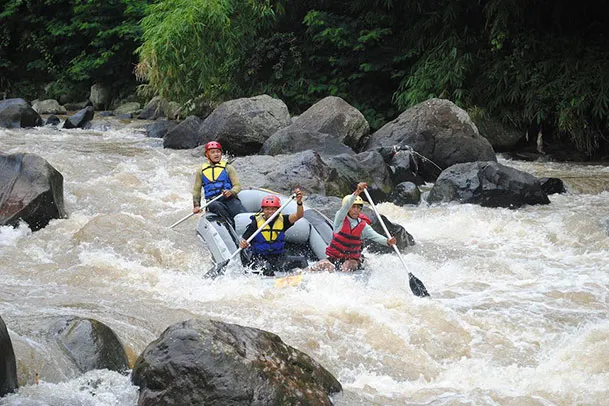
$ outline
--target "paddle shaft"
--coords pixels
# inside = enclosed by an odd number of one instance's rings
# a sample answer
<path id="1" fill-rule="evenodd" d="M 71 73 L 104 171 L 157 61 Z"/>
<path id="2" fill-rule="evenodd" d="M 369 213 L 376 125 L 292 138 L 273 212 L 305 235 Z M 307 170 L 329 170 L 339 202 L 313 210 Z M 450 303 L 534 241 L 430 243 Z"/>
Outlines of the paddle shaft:
<path id="1" fill-rule="evenodd" d="M 172 228 L 180 224 L 191 217 L 197 213 L 191 212 L 193 213 L 191 213 L 178 221 L 170 226 L 170 228 Z M 202 210 L 210 204 L 218 199 L 224 195 L 220 194 L 219 195 L 212 199 L 211 201 L 207 202 L 202 206 L 199 208 Z"/>
<path id="2" fill-rule="evenodd" d="M 365 188 L 364 191 L 367 199 L 376 215 L 388 239 L 392 237 L 391 236 L 382 218 L 370 196 L 369 192 Z M 408 267 L 399 250 L 395 244 L 391 244 L 392 247 L 398 256 L 398 257 L 405 268 L 410 274 Z"/>

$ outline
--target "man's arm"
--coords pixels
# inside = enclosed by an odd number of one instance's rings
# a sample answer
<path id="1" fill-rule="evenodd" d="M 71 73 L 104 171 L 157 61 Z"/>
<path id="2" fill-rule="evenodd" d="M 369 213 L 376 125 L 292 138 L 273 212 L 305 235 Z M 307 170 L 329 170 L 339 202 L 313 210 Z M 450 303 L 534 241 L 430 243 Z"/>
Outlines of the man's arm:
<path id="1" fill-rule="evenodd" d="M 301 190 L 298 188 L 295 189 L 297 208 L 296 212 L 289 215 L 288 217 L 289 223 L 293 224 L 294 223 L 298 220 L 303 217 L 304 213 L 303 205 L 302 200 L 303 195 Z"/>
<path id="2" fill-rule="evenodd" d="M 349 210 L 353 204 L 355 200 L 356 195 L 352 194 L 341 207 L 337 212 L 335 216 L 333 225 L 334 231 L 341 229 L 345 218 L 348 214 Z"/>
<path id="3" fill-rule="evenodd" d="M 246 240 L 256 231 L 257 227 L 257 223 L 255 223 L 255 219 L 254 221 L 253 219 L 247 227 L 242 236 L 243 239 Z"/>
<path id="4" fill-rule="evenodd" d="M 201 203 L 202 191 L 202 179 L 200 171 L 196 171 L 198 172 L 195 175 L 195 180 L 193 190 L 193 206 L 196 207 L 200 207 Z"/>
<path id="5" fill-rule="evenodd" d="M 237 173 L 233 166 L 229 164 L 227 164 L 226 168 L 225 168 L 229 177 L 232 187 L 230 191 L 233 196 L 236 196 L 242 189 Z"/>
<path id="6" fill-rule="evenodd" d="M 362 232 L 362 238 L 365 239 L 369 239 L 377 243 L 385 246 L 389 246 L 387 241 L 389 241 L 387 237 L 376 232 L 371 226 L 367 224 L 364 228 Z"/>

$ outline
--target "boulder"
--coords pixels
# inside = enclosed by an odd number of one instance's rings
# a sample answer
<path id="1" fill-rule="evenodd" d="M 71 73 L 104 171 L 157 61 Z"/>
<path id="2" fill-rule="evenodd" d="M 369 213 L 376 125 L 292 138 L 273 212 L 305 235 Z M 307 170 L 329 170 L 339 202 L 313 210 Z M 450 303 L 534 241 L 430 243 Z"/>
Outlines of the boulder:
<path id="1" fill-rule="evenodd" d="M 61 121 L 58 117 L 54 115 L 50 115 L 45 122 L 45 125 L 54 126 L 60 125 Z"/>
<path id="2" fill-rule="evenodd" d="M 487 161 L 457 164 L 443 171 L 432 188 L 428 197 L 428 202 L 433 203 L 455 201 L 462 203 L 477 204 L 486 207 L 520 208 L 524 205 L 545 204 L 550 204 L 547 194 L 543 191 L 540 181 L 534 176 L 525 172 L 494 162 Z"/>
<path id="3" fill-rule="evenodd" d="M 146 136 L 152 138 L 162 138 L 172 129 L 179 124 L 175 121 L 171 120 L 160 119 L 155 121 L 151 124 L 146 127 Z"/>
<path id="4" fill-rule="evenodd" d="M 545 177 L 539 179 L 542 189 L 547 195 L 556 194 L 556 193 L 561 194 L 566 193 L 566 188 L 564 183 L 561 179 L 552 177 L 550 178 Z"/>
<path id="5" fill-rule="evenodd" d="M 211 320 L 192 319 L 173 325 L 166 329 L 158 339 L 148 345 L 136 361 L 132 374 L 132 383 L 140 388 L 138 405 L 145 406 L 249 405 L 332 405 L 329 395 L 343 390 L 340 383 L 323 367 L 307 355 L 285 344 L 277 335 L 258 329 Z"/>
<path id="6" fill-rule="evenodd" d="M 44 159 L 35 154 L 21 153 L 7 155 L 0 153 L 0 225 L 16 225 L 21 219 L 27 223 L 33 231 L 39 230 L 47 225 L 51 219 L 65 218 L 67 215 L 64 207 L 63 190 L 63 176 Z"/>
<path id="7" fill-rule="evenodd" d="M 216 108 L 204 121 L 199 130 L 200 145 L 213 140 L 220 142 L 228 153 L 239 156 L 245 156 L 258 153 L 265 141 L 278 130 L 290 124 L 289 111 L 284 102 L 266 95 L 262 95 L 249 98 L 242 98 L 225 102 Z"/>
<path id="8" fill-rule="evenodd" d="M 403 226 L 394 223 L 389 220 L 383 215 L 381 213 L 381 217 L 391 236 L 395 236 L 397 241 L 396 245 L 400 251 L 404 251 L 409 246 L 414 246 L 415 242 L 414 238 Z M 364 240 L 364 246 L 371 252 L 382 254 L 394 253 L 394 249 L 385 245 L 381 245 L 369 240 Z M 365 213 L 371 219 L 371 227 L 378 233 L 385 236 L 386 234 L 379 220 L 373 211 L 372 214 Z"/>
<path id="9" fill-rule="evenodd" d="M 42 114 L 66 114 L 67 111 L 65 107 L 61 106 L 57 100 L 51 99 L 41 101 L 37 101 L 33 103 L 32 107 L 37 113 Z"/>
<path id="10" fill-rule="evenodd" d="M 279 130 L 265 141 L 259 153 L 263 155 L 273 155 L 286 154 L 310 150 L 317 152 L 322 156 L 327 156 L 329 157 L 342 154 L 350 154 L 354 155 L 355 153 L 351 148 L 339 141 L 335 136 L 305 129 L 301 129 L 293 126 L 289 126 Z"/>
<path id="11" fill-rule="evenodd" d="M 71 317 L 61 320 L 51 327 L 50 333 L 64 352 L 74 363 L 81 372 L 85 372 L 97 369 L 106 369 L 119 372 L 123 372 L 129 369 L 128 357 L 120 341 L 114 332 L 106 325 L 96 320 L 77 317 Z"/>
<path id="12" fill-rule="evenodd" d="M 320 133 L 329 134 L 334 137 L 339 142 L 348 146 L 355 151 L 361 151 L 369 134 L 370 129 L 369 124 L 361 112 L 339 97 L 332 96 L 328 96 L 316 103 L 304 112 L 296 119 L 290 127 L 293 129 L 301 129 Z"/>
<path id="13" fill-rule="evenodd" d="M 142 110 L 137 117 L 139 119 L 150 120 L 154 120 L 161 117 L 166 117 L 166 110 L 169 110 L 169 105 L 168 101 L 163 98 L 159 96 L 154 96 Z"/>
<path id="14" fill-rule="evenodd" d="M 381 154 L 375 151 L 367 151 L 355 155 L 343 154 L 330 158 L 326 159 L 327 165 L 336 170 L 343 186 L 337 195 L 341 197 L 347 194 L 352 193 L 358 182 L 367 182 L 369 185 L 369 192 L 372 198 L 379 201 L 385 201 L 391 192 L 393 185 L 390 172 Z"/>
<path id="15" fill-rule="evenodd" d="M 128 102 L 120 105 L 113 110 L 113 114 L 116 116 L 127 115 L 133 116 L 141 110 L 141 106 L 139 102 Z"/>
<path id="16" fill-rule="evenodd" d="M 385 146 L 410 147 L 423 158 L 419 162 L 419 173 L 427 181 L 434 182 L 442 170 L 458 163 L 481 161 L 496 161 L 495 152 L 488 140 L 480 135 L 477 128 L 465 111 L 448 100 L 438 99 L 430 99 L 404 111 L 394 120 L 388 123 L 371 135 L 367 145 L 368 150 Z"/>
<path id="17" fill-rule="evenodd" d="M 99 110 L 106 110 L 110 106 L 112 99 L 112 92 L 109 86 L 97 83 L 91 86 L 90 91 L 89 101 L 91 102 L 94 109 Z"/>
<path id="18" fill-rule="evenodd" d="M 198 130 L 202 124 L 202 120 L 196 116 L 190 116 L 169 130 L 167 132 L 163 137 L 163 148 L 180 149 L 191 149 L 200 145 L 200 138 L 198 134 Z"/>
<path id="19" fill-rule="evenodd" d="M 44 125 L 40 116 L 25 100 L 18 98 L 12 99 L 0 100 L 0 127 L 9 128 L 24 128 Z"/>
<path id="20" fill-rule="evenodd" d="M 81 110 L 68 117 L 64 123 L 63 126 L 64 129 L 84 128 L 90 123 L 94 116 L 94 109 L 91 105 Z"/>
<path id="21" fill-rule="evenodd" d="M 309 194 L 317 193 L 323 195 L 339 195 L 349 187 L 346 179 L 340 176 L 337 171 L 333 169 L 323 161 L 318 153 L 310 150 L 291 155 L 280 155 L 276 156 L 254 155 L 236 159 L 233 164 L 239 175 L 241 183 L 270 190 L 288 195 L 292 193 L 297 186 Z"/>
<path id="22" fill-rule="evenodd" d="M 1 316 L 0 318 L 0 397 L 13 392 L 18 388 L 18 383 L 16 369 L 16 361 L 13 346 L 5 324 Z"/>
<path id="23" fill-rule="evenodd" d="M 401 182 L 395 186 L 389 198 L 394 204 L 399 206 L 412 205 L 418 205 L 421 200 L 421 193 L 417 185 L 411 182 Z"/>

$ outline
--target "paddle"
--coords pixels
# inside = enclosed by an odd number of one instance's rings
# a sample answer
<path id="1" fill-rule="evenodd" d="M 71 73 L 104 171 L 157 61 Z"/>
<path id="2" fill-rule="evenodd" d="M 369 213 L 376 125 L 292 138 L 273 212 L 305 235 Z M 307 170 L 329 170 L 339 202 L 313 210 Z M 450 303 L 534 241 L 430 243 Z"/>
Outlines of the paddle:
<path id="1" fill-rule="evenodd" d="M 204 277 L 209 277 L 214 278 L 224 272 L 223 270 L 233 258 L 243 250 L 240 246 L 228 259 L 221 262 L 217 264 L 206 273 Z M 262 231 L 262 229 L 275 219 L 287 205 L 291 202 L 296 198 L 296 194 L 292 194 L 288 200 L 279 208 L 275 212 L 272 216 L 263 223 L 246 241 L 249 243 Z"/>
<path id="2" fill-rule="evenodd" d="M 178 221 L 170 226 L 170 228 L 172 228 L 180 224 L 194 215 L 198 213 L 191 212 L 193 213 L 191 213 Z M 219 195 L 212 199 L 211 201 L 207 202 L 202 206 L 199 208 L 202 210 L 210 204 L 218 199 L 224 195 L 220 194 Z"/>
<path id="3" fill-rule="evenodd" d="M 421 297 L 425 297 L 430 296 L 427 291 L 423 283 L 410 272 L 407 265 L 402 256 L 399 250 L 394 243 L 392 246 L 402 264 L 408 273 L 409 277 L 409 281 L 410 287 L 414 295 Z M 369 194 L 366 188 L 364 190 L 367 199 L 376 215 L 379 221 L 382 226 L 387 238 L 392 238 L 383 220 Z"/>

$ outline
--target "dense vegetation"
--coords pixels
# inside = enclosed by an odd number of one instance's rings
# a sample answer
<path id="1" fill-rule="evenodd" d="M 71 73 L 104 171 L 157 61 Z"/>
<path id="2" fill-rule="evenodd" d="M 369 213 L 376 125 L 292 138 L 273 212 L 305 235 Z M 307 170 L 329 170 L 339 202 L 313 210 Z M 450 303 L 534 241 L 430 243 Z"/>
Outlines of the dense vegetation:
<path id="1" fill-rule="evenodd" d="M 133 65 L 138 64 L 137 74 L 143 81 L 141 89 L 194 107 L 199 102 L 214 104 L 228 99 L 266 93 L 283 99 L 295 115 L 326 95 L 340 96 L 363 112 L 374 130 L 408 107 L 434 96 L 447 98 L 479 117 L 492 117 L 516 128 L 542 128 L 546 138 L 567 140 L 591 159 L 609 154 L 609 69 L 608 26 L 601 2 L 553 2 L 545 0 L 490 0 L 475 2 L 463 0 L 402 1 L 384 0 L 323 1 L 319 0 L 174 0 L 142 2 L 127 0 L 98 1 L 34 0 L 0 0 L 3 12 L 0 16 L 0 90 L 12 95 L 40 97 L 40 88 L 47 84 L 47 97 L 57 97 L 49 88 L 60 94 L 99 81 L 114 85 L 115 91 L 134 88 Z"/>

